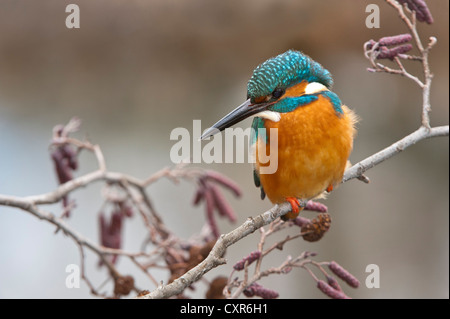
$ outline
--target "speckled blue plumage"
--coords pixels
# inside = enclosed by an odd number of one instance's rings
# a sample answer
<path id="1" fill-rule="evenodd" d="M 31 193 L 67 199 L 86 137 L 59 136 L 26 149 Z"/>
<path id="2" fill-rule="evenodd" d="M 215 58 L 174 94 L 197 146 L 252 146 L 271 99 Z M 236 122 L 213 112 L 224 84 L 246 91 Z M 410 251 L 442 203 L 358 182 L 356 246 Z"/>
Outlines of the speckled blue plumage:
<path id="1" fill-rule="evenodd" d="M 281 113 L 292 112 L 295 108 L 306 105 L 315 101 L 319 99 L 318 98 L 317 94 L 311 94 L 309 95 L 303 95 L 296 97 L 288 97 L 281 100 L 268 108 L 269 110 Z"/>
<path id="2" fill-rule="evenodd" d="M 331 88 L 333 81 L 330 72 L 306 55 L 298 51 L 291 50 L 267 60 L 258 66 L 254 71 L 252 76 L 248 82 L 247 87 L 247 91 L 248 97 L 252 99 L 271 94 L 277 88 L 285 89 L 302 81 L 305 80 L 309 83 L 316 82 L 323 83 L 327 88 Z"/>
<path id="3" fill-rule="evenodd" d="M 332 104 L 334 109 L 338 115 L 339 115 L 343 114 L 342 105 L 342 103 L 337 94 L 333 92 L 329 91 L 325 91 L 320 93 L 321 94 L 328 99 L 329 99 Z"/>

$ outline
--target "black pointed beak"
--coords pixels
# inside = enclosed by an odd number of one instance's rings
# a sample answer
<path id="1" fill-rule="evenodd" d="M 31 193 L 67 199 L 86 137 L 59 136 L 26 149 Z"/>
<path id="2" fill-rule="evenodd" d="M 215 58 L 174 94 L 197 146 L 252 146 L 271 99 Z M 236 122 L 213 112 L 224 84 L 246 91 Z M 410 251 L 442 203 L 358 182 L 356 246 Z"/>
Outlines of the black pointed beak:
<path id="1" fill-rule="evenodd" d="M 202 140 L 219 132 L 253 115 L 266 110 L 268 106 L 273 103 L 262 103 L 252 104 L 249 98 L 243 103 L 221 119 L 211 127 L 206 130 L 199 139 Z"/>

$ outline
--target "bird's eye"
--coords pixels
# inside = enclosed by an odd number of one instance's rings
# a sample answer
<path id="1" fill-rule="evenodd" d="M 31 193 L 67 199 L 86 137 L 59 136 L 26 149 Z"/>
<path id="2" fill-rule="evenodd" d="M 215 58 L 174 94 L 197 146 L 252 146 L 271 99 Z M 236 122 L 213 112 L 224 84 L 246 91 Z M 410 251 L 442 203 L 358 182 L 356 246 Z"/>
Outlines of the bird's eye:
<path id="1" fill-rule="evenodd" d="M 272 97 L 276 99 L 280 98 L 285 92 L 285 90 L 281 88 L 276 88 L 272 93 Z"/>

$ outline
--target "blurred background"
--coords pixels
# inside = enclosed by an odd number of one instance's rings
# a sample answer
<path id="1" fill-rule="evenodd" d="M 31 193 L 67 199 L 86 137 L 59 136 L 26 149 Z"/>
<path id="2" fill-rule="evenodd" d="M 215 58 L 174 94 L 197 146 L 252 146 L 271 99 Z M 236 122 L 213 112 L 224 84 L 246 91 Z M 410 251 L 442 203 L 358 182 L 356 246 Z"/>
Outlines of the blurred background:
<path id="1" fill-rule="evenodd" d="M 66 123 L 74 115 L 84 120 L 78 138 L 87 137 L 102 147 L 109 169 L 144 178 L 163 167 L 172 165 L 168 153 L 175 142 L 168 139 L 172 129 L 182 126 L 192 131 L 192 120 L 201 118 L 203 130 L 242 102 L 246 96 L 246 84 L 254 68 L 268 58 L 290 49 L 301 50 L 326 67 L 335 76 L 334 92 L 361 117 L 351 161 L 357 162 L 412 132 L 420 125 L 421 91 L 412 81 L 398 76 L 368 73 L 362 47 L 366 40 L 408 32 L 395 11 L 383 1 L 326 0 L 172 1 L 120 1 L 0 0 L 0 194 L 22 196 L 41 194 L 55 189 L 57 184 L 48 150 L 53 125 Z M 304 250 L 318 252 L 317 261 L 336 260 L 360 279 L 362 287 L 355 289 L 343 286 L 347 294 L 356 298 L 449 298 L 449 207 L 448 137 L 421 142 L 369 171 L 371 183 L 367 185 L 355 180 L 346 183 L 332 193 L 325 202 L 333 219 L 331 230 L 317 243 L 295 240 L 263 262 L 263 268 L 277 266 L 289 255 L 296 256 Z M 65 287 L 66 265 L 79 263 L 79 248 L 61 233 L 54 235 L 54 227 L 23 211 L 0 206 L 0 298 L 70 298 L 91 297 L 83 281 L 79 290 Z M 439 41 L 431 52 L 430 62 L 433 73 L 431 122 L 433 126 L 448 124 L 449 94 L 448 51 L 449 1 L 436 0 L 427 1 L 436 23 L 430 25 L 419 23 L 419 32 L 424 42 L 433 34 Z M 201 229 L 204 223 L 203 207 L 190 207 L 195 187 L 188 182 L 177 185 L 163 179 L 147 189 L 168 227 L 181 237 L 187 238 Z M 261 201 L 253 182 L 251 164 L 196 164 L 201 167 L 217 170 L 238 182 L 244 191 L 242 199 L 228 198 L 239 216 L 238 224 L 272 207 L 268 200 Z M 102 203 L 100 182 L 72 194 L 78 205 L 69 221 L 71 226 L 87 237 L 98 241 L 97 213 Z M 274 275 L 260 281 L 264 286 L 277 290 L 282 298 L 325 298 L 305 270 L 295 269 L 288 275 Z M 205 277 L 211 279 L 220 274 L 228 276 L 234 263 L 257 247 L 259 237 L 256 232 L 227 250 L 228 264 L 213 271 Z M 146 233 L 140 219 L 136 216 L 126 223 L 123 247 L 131 251 L 138 251 Z M 117 265 L 122 273 L 134 275 L 139 288 L 152 290 L 155 286 L 132 265 L 122 258 Z M 67 29 L 65 8 L 68 3 L 78 3 L 81 13 L 81 29 Z M 366 5 L 378 3 L 381 13 L 381 29 L 369 29 L 365 27 Z M 96 256 L 87 254 L 87 274 L 98 287 L 106 276 L 105 269 L 98 269 Z M 365 283 L 367 264 L 377 264 L 380 269 L 380 289 L 367 289 Z M 83 152 L 78 175 L 97 169 L 94 157 Z M 411 73 L 423 76 L 417 62 L 406 65 Z M 202 298 L 205 286 L 199 283 L 197 290 L 186 294 Z M 227 232 L 237 226 L 222 221 L 219 230 Z M 59 216 L 61 209 L 59 204 L 45 207 Z M 154 273 L 159 280 L 168 280 L 167 272 Z M 244 128 L 250 125 L 251 119 L 238 124 Z"/>

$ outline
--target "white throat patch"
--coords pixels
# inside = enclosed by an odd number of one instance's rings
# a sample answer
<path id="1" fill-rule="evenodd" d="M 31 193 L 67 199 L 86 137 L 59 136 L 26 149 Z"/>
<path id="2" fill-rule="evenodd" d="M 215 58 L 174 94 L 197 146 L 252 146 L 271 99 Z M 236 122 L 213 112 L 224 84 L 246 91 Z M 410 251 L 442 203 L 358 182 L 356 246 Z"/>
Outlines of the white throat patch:
<path id="1" fill-rule="evenodd" d="M 307 84 L 307 86 L 305 88 L 305 94 L 313 94 L 318 93 L 324 91 L 328 91 L 327 87 L 324 85 L 320 83 L 316 82 L 314 82 Z"/>
<path id="2" fill-rule="evenodd" d="M 270 120 L 274 122 L 276 122 L 280 121 L 281 117 L 281 114 L 278 112 L 266 110 L 267 111 L 265 111 L 255 114 L 256 117 L 259 117 Z"/>

